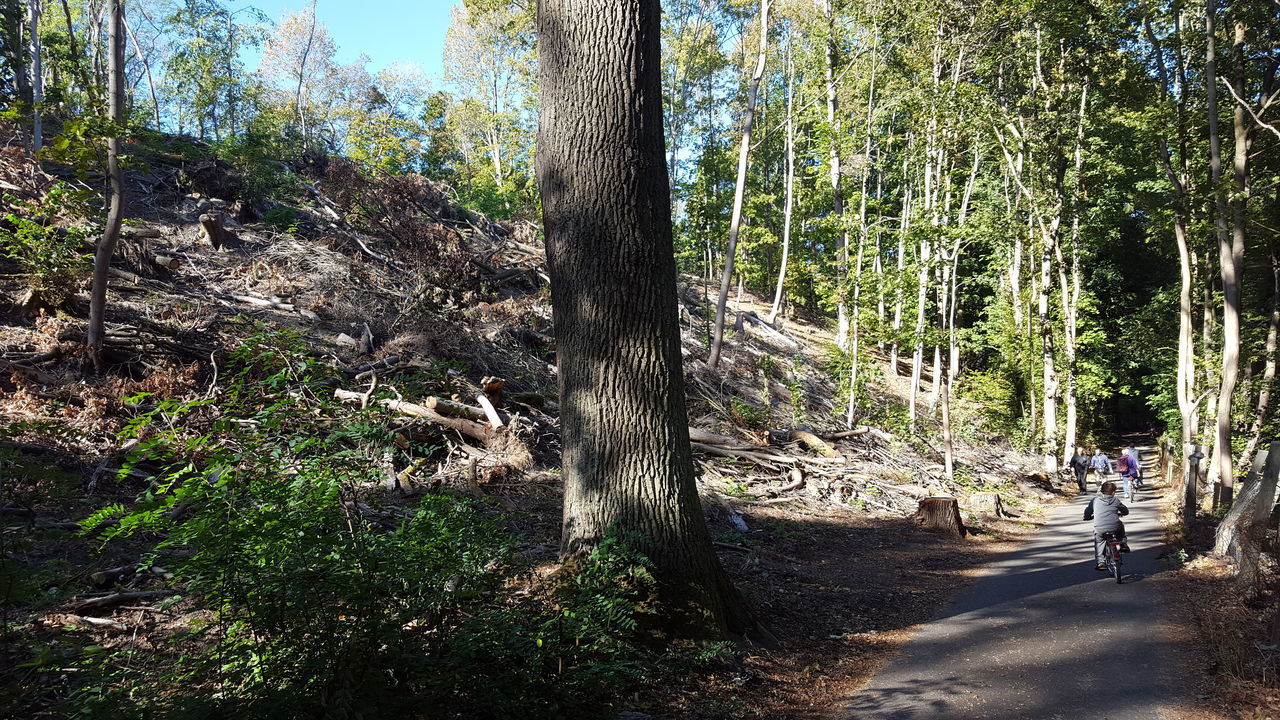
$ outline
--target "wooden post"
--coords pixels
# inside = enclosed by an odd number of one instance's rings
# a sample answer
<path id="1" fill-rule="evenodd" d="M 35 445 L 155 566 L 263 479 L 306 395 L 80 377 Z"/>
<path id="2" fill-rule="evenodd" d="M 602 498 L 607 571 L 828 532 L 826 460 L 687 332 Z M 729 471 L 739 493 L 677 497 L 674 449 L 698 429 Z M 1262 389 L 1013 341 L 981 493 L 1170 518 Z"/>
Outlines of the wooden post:
<path id="1" fill-rule="evenodd" d="M 1199 481 L 1200 467 L 1200 460 L 1204 458 L 1203 445 L 1187 444 L 1184 447 L 1185 461 L 1184 465 L 1183 486 L 1184 499 L 1183 506 L 1183 516 L 1184 526 L 1189 528 L 1196 516 L 1197 506 L 1197 485 Z"/>

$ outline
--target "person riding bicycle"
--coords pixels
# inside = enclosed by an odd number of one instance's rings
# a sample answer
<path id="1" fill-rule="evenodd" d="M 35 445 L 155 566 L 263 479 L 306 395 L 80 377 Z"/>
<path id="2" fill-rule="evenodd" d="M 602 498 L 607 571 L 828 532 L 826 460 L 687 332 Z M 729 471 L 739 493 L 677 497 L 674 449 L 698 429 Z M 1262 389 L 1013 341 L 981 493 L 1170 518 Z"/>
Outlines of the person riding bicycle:
<path id="1" fill-rule="evenodd" d="M 1132 458 L 1134 466 L 1136 471 L 1135 476 L 1134 487 L 1144 487 L 1144 474 L 1141 465 L 1141 459 L 1140 452 L 1132 446 L 1128 446 L 1122 453 Z"/>
<path id="2" fill-rule="evenodd" d="M 1122 453 L 1118 458 L 1115 464 L 1116 471 L 1119 473 L 1123 482 L 1123 494 L 1126 499 L 1133 499 L 1133 488 L 1139 473 L 1139 464 L 1132 456 L 1126 453 Z"/>
<path id="3" fill-rule="evenodd" d="M 1130 551 L 1125 541 L 1126 537 L 1124 525 L 1119 518 L 1129 515 L 1129 509 L 1115 496 L 1116 484 L 1110 480 L 1102 484 L 1099 494 L 1092 499 L 1086 509 L 1083 517 L 1085 521 L 1093 520 L 1096 569 L 1104 572 L 1108 569 L 1103 561 L 1103 550 L 1105 542 L 1102 538 L 1103 533 L 1114 533 L 1116 538 L 1121 541 L 1121 552 Z"/>

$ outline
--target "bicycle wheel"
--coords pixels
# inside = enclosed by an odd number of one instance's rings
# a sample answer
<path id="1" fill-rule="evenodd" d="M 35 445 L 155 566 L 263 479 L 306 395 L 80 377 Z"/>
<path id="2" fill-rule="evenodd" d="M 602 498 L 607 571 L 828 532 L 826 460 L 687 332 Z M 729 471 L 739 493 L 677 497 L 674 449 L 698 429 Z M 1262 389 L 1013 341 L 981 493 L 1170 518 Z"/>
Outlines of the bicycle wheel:
<path id="1" fill-rule="evenodd" d="M 1117 583 L 1122 583 L 1121 558 L 1117 548 L 1108 546 L 1109 558 L 1109 564 Z"/>

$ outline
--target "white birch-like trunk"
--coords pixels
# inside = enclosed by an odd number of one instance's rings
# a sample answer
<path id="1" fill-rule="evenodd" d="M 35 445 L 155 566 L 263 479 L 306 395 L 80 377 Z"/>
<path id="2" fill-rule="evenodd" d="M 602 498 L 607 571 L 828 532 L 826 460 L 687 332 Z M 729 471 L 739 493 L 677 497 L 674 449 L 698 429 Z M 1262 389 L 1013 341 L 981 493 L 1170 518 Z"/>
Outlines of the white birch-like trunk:
<path id="1" fill-rule="evenodd" d="M 722 347 L 727 298 L 733 275 L 737 242 L 742 220 L 742 210 L 752 133 L 759 87 L 764 73 L 767 55 L 768 17 L 771 0 L 761 0 L 759 27 L 759 48 L 755 67 L 750 84 L 738 161 L 736 186 L 723 274 L 721 280 L 708 364 L 714 370 L 718 365 Z"/>

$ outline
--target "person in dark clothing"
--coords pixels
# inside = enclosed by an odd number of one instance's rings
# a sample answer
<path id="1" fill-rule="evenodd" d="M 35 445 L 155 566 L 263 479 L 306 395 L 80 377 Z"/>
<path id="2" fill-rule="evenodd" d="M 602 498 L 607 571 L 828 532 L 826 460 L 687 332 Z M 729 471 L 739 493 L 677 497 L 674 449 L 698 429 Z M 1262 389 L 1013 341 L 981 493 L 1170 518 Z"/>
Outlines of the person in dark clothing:
<path id="1" fill-rule="evenodd" d="M 1068 463 L 1070 467 L 1074 472 L 1079 491 L 1083 493 L 1087 491 L 1087 481 L 1086 479 L 1089 468 L 1090 457 L 1083 448 L 1076 448 L 1075 452 Z"/>
<path id="2" fill-rule="evenodd" d="M 1115 496 L 1116 486 L 1115 482 L 1107 481 L 1102 484 L 1099 494 L 1092 499 L 1086 509 L 1083 517 L 1085 521 L 1094 521 L 1095 564 L 1098 570 L 1103 571 L 1107 569 L 1102 557 L 1104 542 L 1101 538 L 1103 533 L 1114 532 L 1116 537 L 1121 541 L 1121 552 L 1129 552 L 1128 545 L 1124 542 L 1126 538 L 1124 525 L 1119 518 L 1129 515 L 1129 509 Z"/>

